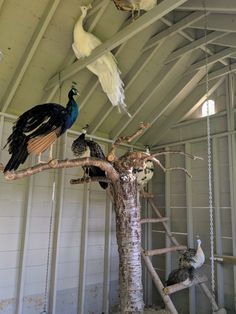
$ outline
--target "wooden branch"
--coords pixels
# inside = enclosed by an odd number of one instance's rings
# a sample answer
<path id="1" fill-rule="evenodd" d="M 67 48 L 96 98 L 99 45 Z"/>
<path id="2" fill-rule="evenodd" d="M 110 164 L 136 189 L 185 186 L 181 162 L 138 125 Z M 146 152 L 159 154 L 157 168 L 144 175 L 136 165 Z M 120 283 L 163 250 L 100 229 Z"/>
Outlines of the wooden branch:
<path id="1" fill-rule="evenodd" d="M 39 164 L 22 170 L 17 171 L 7 172 L 4 175 L 7 180 L 14 180 L 18 179 L 38 173 L 46 170 L 51 169 L 69 168 L 83 166 L 93 166 L 98 167 L 107 173 L 107 178 L 111 180 L 114 184 L 119 178 L 118 174 L 111 164 L 106 161 L 95 158 L 75 158 L 77 159 L 73 159 L 67 160 L 69 159 L 61 160 L 52 160 L 47 163 L 43 164 Z"/>
<path id="2" fill-rule="evenodd" d="M 183 251 L 187 249 L 187 247 L 182 245 L 178 245 L 180 246 L 176 246 L 164 248 L 159 249 L 149 250 L 144 251 L 144 254 L 147 256 L 153 256 L 158 255 L 165 254 L 169 252 L 179 251 Z"/>
<path id="3" fill-rule="evenodd" d="M 81 184 L 93 182 L 100 182 L 111 183 L 111 180 L 107 179 L 109 178 L 103 177 L 83 177 L 85 178 L 72 179 L 70 180 L 70 184 Z"/>
<path id="4" fill-rule="evenodd" d="M 112 147 L 110 151 L 107 156 L 107 160 L 110 162 L 117 160 L 117 158 L 115 154 L 117 148 L 120 144 L 125 143 L 131 143 L 135 138 L 140 136 L 143 133 L 144 129 L 148 128 L 149 126 L 149 124 L 145 124 L 142 122 L 141 121 L 139 129 L 132 135 L 130 136 L 122 136 L 117 139 L 112 145 Z"/>
<path id="5" fill-rule="evenodd" d="M 199 277 L 195 278 L 188 284 L 187 285 L 182 283 L 183 282 L 179 283 L 169 286 L 165 287 L 163 290 L 166 295 L 168 295 L 176 292 L 190 287 L 197 284 L 205 282 L 208 280 L 206 276 L 201 276 L 203 277 Z"/>
<path id="6" fill-rule="evenodd" d="M 182 151 L 162 151 L 164 152 L 160 152 L 153 155 L 151 155 L 155 157 L 158 156 L 170 154 L 178 154 L 183 155 L 194 160 L 203 160 L 203 158 L 198 156 L 193 155 L 188 153 L 186 153 Z"/>
<path id="7" fill-rule="evenodd" d="M 169 168 L 165 168 L 165 171 L 170 171 L 179 170 L 185 172 L 191 179 L 192 177 L 192 176 L 188 171 L 187 169 L 180 167 L 173 167 Z"/>
<path id="8" fill-rule="evenodd" d="M 161 217 L 163 218 L 149 218 L 141 219 L 140 222 L 141 224 L 148 223 L 155 223 L 164 222 L 169 220 L 169 218 L 165 217 Z"/>

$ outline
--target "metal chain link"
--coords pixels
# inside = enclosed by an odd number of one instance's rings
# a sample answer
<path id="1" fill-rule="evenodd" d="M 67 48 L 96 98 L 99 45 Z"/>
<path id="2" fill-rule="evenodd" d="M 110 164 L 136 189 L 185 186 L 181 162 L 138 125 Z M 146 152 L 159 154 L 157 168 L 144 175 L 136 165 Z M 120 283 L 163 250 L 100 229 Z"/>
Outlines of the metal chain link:
<path id="1" fill-rule="evenodd" d="M 39 314 L 48 314 L 47 307 L 48 309 L 48 288 L 49 270 L 51 248 L 52 229 L 53 216 L 54 210 L 55 189 L 55 180 L 54 178 L 52 193 L 52 197 L 51 210 L 49 228 L 48 245 L 47 260 L 47 264 L 45 280 L 46 281 L 45 285 L 44 298 L 44 302 L 43 311 Z"/>
<path id="2" fill-rule="evenodd" d="M 211 274 L 211 285 L 212 295 L 215 300 L 215 275 L 214 252 L 214 218 L 213 203 L 212 180 L 212 147 L 211 132 L 209 103 L 209 77 L 208 64 L 207 41 L 207 18 L 206 5 L 206 1 L 203 2 L 205 17 L 205 25 L 204 29 L 205 41 L 205 58 L 206 80 L 206 90 L 207 112 L 207 150 L 208 172 L 208 178 L 209 200 L 209 216 L 210 230 L 209 228 L 210 234 L 210 254 Z M 212 303 L 212 312 L 214 312 L 214 308 Z"/>

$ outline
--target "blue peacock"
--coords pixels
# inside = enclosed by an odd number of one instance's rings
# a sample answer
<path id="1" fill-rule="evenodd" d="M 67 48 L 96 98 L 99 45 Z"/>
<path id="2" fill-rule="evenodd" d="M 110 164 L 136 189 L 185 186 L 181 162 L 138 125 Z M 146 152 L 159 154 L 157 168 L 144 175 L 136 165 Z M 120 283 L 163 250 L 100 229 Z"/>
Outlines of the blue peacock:
<path id="1" fill-rule="evenodd" d="M 29 154 L 34 154 L 39 155 L 51 146 L 55 141 L 59 137 L 69 129 L 70 129 L 76 120 L 79 113 L 79 108 L 73 97 L 79 93 L 73 85 L 68 94 L 69 99 L 66 108 L 56 103 L 48 103 L 37 105 L 22 114 L 17 120 L 13 127 L 11 135 L 8 138 L 5 147 L 9 145 L 8 151 L 11 155 L 11 157 L 4 169 L 4 172 L 14 170 L 16 170 L 19 166 L 25 162 Z"/>

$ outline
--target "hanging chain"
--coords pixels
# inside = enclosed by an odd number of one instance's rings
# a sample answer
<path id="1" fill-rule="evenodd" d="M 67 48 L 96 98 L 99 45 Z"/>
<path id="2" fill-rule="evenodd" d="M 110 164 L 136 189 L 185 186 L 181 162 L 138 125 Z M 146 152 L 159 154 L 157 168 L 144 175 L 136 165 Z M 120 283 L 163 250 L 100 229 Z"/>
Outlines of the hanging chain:
<path id="1" fill-rule="evenodd" d="M 212 151 L 211 144 L 212 146 L 211 135 L 210 117 L 209 112 L 210 114 L 209 105 L 209 77 L 208 64 L 207 41 L 207 18 L 206 5 L 206 1 L 203 2 L 205 17 L 205 25 L 204 29 L 205 35 L 205 58 L 206 80 L 206 90 L 207 112 L 207 149 L 208 171 L 208 178 L 209 200 L 209 210 L 210 232 L 210 252 L 211 274 L 211 286 L 212 294 L 215 300 L 215 275 L 214 252 L 214 219 L 213 204 L 212 181 Z M 214 311 L 213 304 L 212 305 L 212 312 Z"/>
<path id="2" fill-rule="evenodd" d="M 48 309 L 48 287 L 49 271 L 49 267 L 51 255 L 51 247 L 52 229 L 52 225 L 54 208 L 55 190 L 55 179 L 53 183 L 52 195 L 51 210 L 49 228 L 48 246 L 47 259 L 47 264 L 45 280 L 46 281 L 45 286 L 44 298 L 44 302 L 43 311 L 39 314 L 48 314 L 47 307 Z"/>

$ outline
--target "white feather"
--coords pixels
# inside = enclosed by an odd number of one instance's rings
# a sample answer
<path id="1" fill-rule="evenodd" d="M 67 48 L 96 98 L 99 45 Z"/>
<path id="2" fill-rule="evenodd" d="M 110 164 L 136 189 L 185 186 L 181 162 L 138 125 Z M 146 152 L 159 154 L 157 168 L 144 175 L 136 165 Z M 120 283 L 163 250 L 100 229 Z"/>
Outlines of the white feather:
<path id="1" fill-rule="evenodd" d="M 97 76 L 101 84 L 103 90 L 107 95 L 109 99 L 113 106 L 117 106 L 121 110 L 125 112 L 130 115 L 126 109 L 126 105 L 124 101 L 125 97 L 124 93 L 123 82 L 120 77 L 120 71 L 117 66 L 117 63 L 115 58 L 111 52 L 108 52 L 103 55 L 87 66 L 88 69 Z M 82 13 L 79 19 L 74 28 L 74 43 L 72 44 L 72 48 L 75 54 L 78 59 L 82 57 L 89 56 L 93 50 L 102 43 L 99 38 L 98 38 L 91 33 L 86 32 L 83 28 L 83 21 L 87 13 L 88 7 L 82 5 L 81 9 Z"/>

